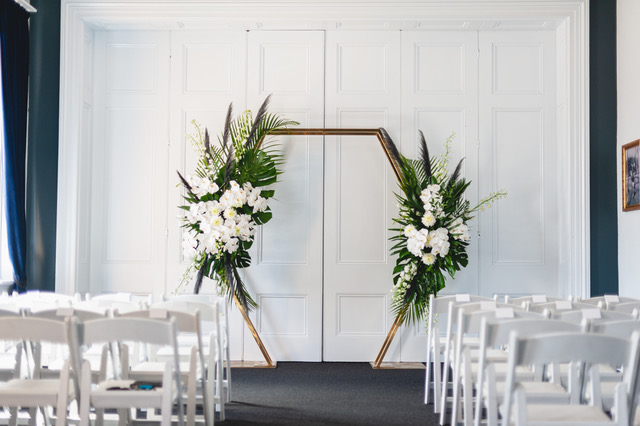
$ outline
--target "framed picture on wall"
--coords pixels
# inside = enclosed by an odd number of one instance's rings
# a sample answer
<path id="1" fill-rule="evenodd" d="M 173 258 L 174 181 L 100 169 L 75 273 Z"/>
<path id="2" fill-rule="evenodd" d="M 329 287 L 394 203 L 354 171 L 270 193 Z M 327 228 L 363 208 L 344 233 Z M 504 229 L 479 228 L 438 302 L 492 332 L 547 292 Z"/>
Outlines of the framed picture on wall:
<path id="1" fill-rule="evenodd" d="M 622 146 L 622 189 L 623 211 L 627 211 L 640 209 L 640 139 Z"/>

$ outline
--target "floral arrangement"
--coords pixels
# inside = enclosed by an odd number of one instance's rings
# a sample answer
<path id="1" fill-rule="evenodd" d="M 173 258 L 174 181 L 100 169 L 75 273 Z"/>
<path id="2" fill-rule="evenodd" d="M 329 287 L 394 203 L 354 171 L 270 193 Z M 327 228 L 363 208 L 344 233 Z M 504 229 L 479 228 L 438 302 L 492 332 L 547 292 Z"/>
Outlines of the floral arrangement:
<path id="1" fill-rule="evenodd" d="M 398 257 L 393 271 L 392 310 L 406 323 L 420 320 L 426 312 L 430 294 L 435 294 L 445 287 L 445 273 L 452 277 L 469 262 L 466 250 L 470 240 L 468 223 L 477 211 L 487 208 L 495 201 L 508 195 L 502 190 L 491 194 L 474 207 L 463 196 L 471 182 L 459 177 L 464 158 L 459 162 L 452 175 L 447 174 L 453 133 L 445 142 L 445 152 L 443 156 L 430 158 L 423 133 L 420 130 L 420 159 L 408 159 L 400 154 L 387 133 L 383 131 L 383 137 L 398 168 L 400 177 L 399 184 L 402 194 L 396 194 L 399 205 L 399 216 L 393 220 L 399 227 L 390 229 L 395 233 L 390 239 L 394 244 L 390 252 Z"/>
<path id="2" fill-rule="evenodd" d="M 237 269 L 249 267 L 252 261 L 249 252 L 258 226 L 266 223 L 273 217 L 267 201 L 274 196 L 274 189 L 264 189 L 277 181 L 283 159 L 272 142 L 264 138 L 275 130 L 298 124 L 266 112 L 269 101 L 267 97 L 253 121 L 250 110 L 232 120 L 232 105 L 228 110 L 224 130 L 216 146 L 210 143 L 208 131 L 195 122 L 196 134 L 188 135 L 198 154 L 198 163 L 194 174 L 184 177 L 178 172 L 180 180 L 186 191 L 184 198 L 186 204 L 178 207 L 183 210 L 183 253 L 191 262 L 183 277 L 181 287 L 191 281 L 193 273 L 197 271 L 194 293 L 198 294 L 205 276 L 217 281 L 219 294 L 225 294 L 232 300 L 235 296 L 245 309 L 249 310 L 257 306 L 243 282 Z"/>

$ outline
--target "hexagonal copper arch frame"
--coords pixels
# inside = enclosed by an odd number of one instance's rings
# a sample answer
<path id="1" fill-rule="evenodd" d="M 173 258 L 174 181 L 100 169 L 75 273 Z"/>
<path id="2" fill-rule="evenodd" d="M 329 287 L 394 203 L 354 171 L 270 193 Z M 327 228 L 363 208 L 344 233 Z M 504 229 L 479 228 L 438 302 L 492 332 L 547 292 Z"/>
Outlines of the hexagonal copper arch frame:
<path id="1" fill-rule="evenodd" d="M 311 135 L 330 136 L 376 136 L 398 180 L 401 181 L 400 169 L 391 153 L 392 149 L 390 148 L 382 135 L 381 129 L 349 129 L 327 128 L 295 128 L 291 129 L 280 129 L 272 131 L 269 135 L 307 136 Z M 272 368 L 276 367 L 276 363 L 272 361 L 258 333 L 249 317 L 237 298 L 234 295 L 234 299 L 262 354 L 266 361 L 266 365 L 255 365 L 253 366 Z M 374 362 L 371 363 L 372 367 L 377 369 L 382 368 L 382 362 L 391 343 L 397 331 L 401 324 L 401 317 L 397 316 Z"/>

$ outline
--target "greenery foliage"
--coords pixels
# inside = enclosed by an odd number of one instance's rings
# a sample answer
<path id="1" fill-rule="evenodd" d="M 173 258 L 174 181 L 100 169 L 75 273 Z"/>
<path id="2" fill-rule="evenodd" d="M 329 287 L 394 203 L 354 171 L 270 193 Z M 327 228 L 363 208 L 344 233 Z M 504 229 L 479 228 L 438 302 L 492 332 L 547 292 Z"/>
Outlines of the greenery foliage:
<path id="1" fill-rule="evenodd" d="M 191 280 L 193 273 L 197 271 L 194 293 L 199 293 L 204 276 L 217 280 L 219 292 L 227 295 L 230 299 L 237 298 L 247 311 L 257 306 L 241 278 L 238 269 L 250 266 L 251 262 L 249 251 L 253 243 L 257 226 L 267 223 L 272 217 L 272 213 L 266 202 L 274 196 L 274 190 L 266 188 L 276 183 L 284 159 L 273 139 L 267 137 L 275 130 L 286 128 L 297 123 L 267 112 L 268 97 L 254 118 L 249 110 L 232 120 L 232 105 L 228 110 L 224 131 L 218 138 L 218 144 L 210 143 L 208 131 L 194 121 L 195 133 L 189 136 L 198 154 L 198 163 L 193 175 L 185 177 L 178 172 L 181 183 L 185 189 L 184 204 L 178 207 L 183 211 L 183 251 L 192 262 L 183 276 L 182 287 Z"/>

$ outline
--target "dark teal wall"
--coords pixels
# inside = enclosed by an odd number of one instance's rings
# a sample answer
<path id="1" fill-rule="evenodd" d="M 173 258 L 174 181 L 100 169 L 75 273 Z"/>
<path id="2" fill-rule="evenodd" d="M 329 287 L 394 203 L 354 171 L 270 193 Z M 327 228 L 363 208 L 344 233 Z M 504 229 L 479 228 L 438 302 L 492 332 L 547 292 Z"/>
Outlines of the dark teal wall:
<path id="1" fill-rule="evenodd" d="M 616 4 L 616 0 L 591 0 L 590 5 L 590 161 L 590 176 L 591 286 L 591 295 L 614 294 L 618 291 L 617 173 L 616 167 L 617 131 Z"/>
<path id="2" fill-rule="evenodd" d="M 59 0 L 31 0 L 39 12 L 31 17 L 31 79 L 27 198 L 27 276 L 29 288 L 54 290 L 58 139 L 60 5 Z M 618 282 L 616 174 L 616 0 L 590 0 L 590 71 L 591 79 L 590 120 L 591 220 L 591 294 L 618 293 Z"/>
<path id="3" fill-rule="evenodd" d="M 27 289 L 55 290 L 56 211 L 57 203 L 58 133 L 60 48 L 60 0 L 31 0 L 32 5 L 39 11 L 30 17 L 30 78 L 27 174 L 27 211 L 26 215 L 27 233 Z"/>

